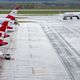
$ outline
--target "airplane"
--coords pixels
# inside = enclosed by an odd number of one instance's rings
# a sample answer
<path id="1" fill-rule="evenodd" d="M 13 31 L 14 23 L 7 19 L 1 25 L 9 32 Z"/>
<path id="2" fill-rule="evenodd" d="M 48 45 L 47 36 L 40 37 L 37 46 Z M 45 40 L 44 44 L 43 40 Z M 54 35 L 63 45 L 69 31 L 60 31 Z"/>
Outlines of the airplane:
<path id="1" fill-rule="evenodd" d="M 8 44 L 8 42 L 5 42 L 4 39 L 5 38 L 9 37 L 11 35 L 8 35 L 5 33 L 7 28 L 8 22 L 9 21 L 5 21 L 1 24 L 3 25 L 0 25 L 0 46 L 3 46 Z"/>
<path id="2" fill-rule="evenodd" d="M 63 15 L 63 20 L 72 19 L 74 18 L 72 17 L 77 17 L 75 18 L 80 19 L 80 12 L 65 12 Z"/>
<path id="3" fill-rule="evenodd" d="M 10 31 L 14 30 L 14 25 L 18 24 L 17 19 L 16 21 L 16 16 L 19 9 L 19 6 L 16 6 L 7 16 L 3 18 L 4 17 L 0 18 L 0 24 L 7 20 L 9 20 L 7 28 L 7 31 L 12 30 Z"/>

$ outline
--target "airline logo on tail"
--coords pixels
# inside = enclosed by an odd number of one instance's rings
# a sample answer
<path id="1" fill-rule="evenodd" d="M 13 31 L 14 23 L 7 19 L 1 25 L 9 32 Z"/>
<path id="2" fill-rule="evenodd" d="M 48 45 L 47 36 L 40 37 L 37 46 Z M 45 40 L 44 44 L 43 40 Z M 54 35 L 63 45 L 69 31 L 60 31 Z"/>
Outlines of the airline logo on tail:
<path id="1" fill-rule="evenodd" d="M 5 32 L 8 24 L 8 21 L 4 21 L 1 26 L 0 29 L 0 31 Z"/>

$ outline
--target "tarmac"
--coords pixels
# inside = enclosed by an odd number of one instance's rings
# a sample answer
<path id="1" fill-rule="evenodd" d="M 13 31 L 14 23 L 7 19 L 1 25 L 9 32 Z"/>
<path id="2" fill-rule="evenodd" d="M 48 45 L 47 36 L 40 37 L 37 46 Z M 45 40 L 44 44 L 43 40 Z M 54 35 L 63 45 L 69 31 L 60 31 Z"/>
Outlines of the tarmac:
<path id="1" fill-rule="evenodd" d="M 6 42 L 7 40 L 9 44 L 6 46 L 4 46 L 0 47 L 0 51 L 4 53 L 4 54 L 8 53 L 11 54 L 12 59 L 10 60 L 8 60 L 0 59 L 0 80 L 79 80 L 80 78 L 80 44 L 79 46 L 80 40 L 80 20 L 75 19 L 75 18 L 72 20 L 62 20 L 62 15 L 52 15 L 50 16 L 27 16 L 26 18 L 18 19 L 20 25 L 15 27 L 17 30 L 15 32 L 9 33 L 11 35 L 10 38 L 5 39 Z"/>

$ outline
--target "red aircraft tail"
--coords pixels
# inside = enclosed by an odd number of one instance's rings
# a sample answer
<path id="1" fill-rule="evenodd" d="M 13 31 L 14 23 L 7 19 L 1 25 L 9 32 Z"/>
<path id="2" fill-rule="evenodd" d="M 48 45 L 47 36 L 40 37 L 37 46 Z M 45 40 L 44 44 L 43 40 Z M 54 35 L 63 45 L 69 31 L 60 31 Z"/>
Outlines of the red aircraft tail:
<path id="1" fill-rule="evenodd" d="M 2 24 L 1 28 L 0 26 L 0 31 L 5 32 L 7 28 L 8 22 L 9 21 L 4 21 Z"/>
<path id="2" fill-rule="evenodd" d="M 8 42 L 6 42 L 0 39 L 0 46 L 3 46 L 8 44 Z"/>

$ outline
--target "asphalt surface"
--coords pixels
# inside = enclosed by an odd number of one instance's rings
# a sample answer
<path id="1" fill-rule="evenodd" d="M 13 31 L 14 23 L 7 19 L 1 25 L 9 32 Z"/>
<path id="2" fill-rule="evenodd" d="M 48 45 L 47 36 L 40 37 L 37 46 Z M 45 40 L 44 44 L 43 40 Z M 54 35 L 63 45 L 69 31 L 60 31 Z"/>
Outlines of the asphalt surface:
<path id="1" fill-rule="evenodd" d="M 4 40 L 9 42 L 10 43 L 6 46 L 0 47 L 0 52 L 1 50 L 4 54 L 9 53 L 10 53 L 12 58 L 11 60 L 7 60 L 1 59 L 0 64 L 0 80 L 79 80 L 80 78 L 80 52 L 80 44 L 79 46 L 80 40 L 80 20 L 75 19 L 71 20 L 67 20 L 63 21 L 62 19 L 62 15 L 54 15 L 52 16 L 27 16 L 27 18 L 23 19 L 19 19 L 17 20 L 21 21 L 20 26 L 17 26 L 17 30 L 15 32 L 11 33 L 8 33 L 12 36 L 11 37 Z"/>

